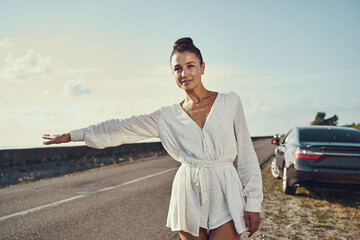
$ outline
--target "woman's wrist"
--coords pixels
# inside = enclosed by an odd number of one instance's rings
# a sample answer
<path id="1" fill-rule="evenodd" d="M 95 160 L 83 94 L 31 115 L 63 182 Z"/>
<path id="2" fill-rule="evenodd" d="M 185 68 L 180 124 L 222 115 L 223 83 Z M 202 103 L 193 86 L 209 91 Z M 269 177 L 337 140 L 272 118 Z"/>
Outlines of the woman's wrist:
<path id="1" fill-rule="evenodd" d="M 70 141 L 76 142 L 79 141 L 83 141 L 84 139 L 84 133 L 83 129 L 79 129 L 75 130 L 71 130 L 70 133 Z"/>
<path id="2" fill-rule="evenodd" d="M 67 142 L 71 142 L 71 136 L 70 132 L 66 133 L 64 135 L 64 141 Z"/>

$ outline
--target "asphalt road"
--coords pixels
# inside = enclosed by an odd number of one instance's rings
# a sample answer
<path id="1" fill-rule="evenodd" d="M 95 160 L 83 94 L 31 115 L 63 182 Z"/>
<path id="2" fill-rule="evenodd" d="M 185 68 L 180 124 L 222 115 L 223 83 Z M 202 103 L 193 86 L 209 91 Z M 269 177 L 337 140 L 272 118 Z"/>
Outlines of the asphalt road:
<path id="1" fill-rule="evenodd" d="M 0 239 L 38 239 L 74 239 L 78 240 L 103 239 L 179 239 L 178 234 L 165 226 L 170 197 L 172 182 L 177 169 L 181 165 L 168 156 L 158 159 L 143 161 L 116 167 L 88 171 L 83 173 L 56 178 L 43 180 L 33 183 L 14 186 L 6 188 L 0 190 Z M 271 144 L 269 139 L 255 141 L 254 146 L 258 156 L 260 164 L 271 156 L 275 147 Z"/>

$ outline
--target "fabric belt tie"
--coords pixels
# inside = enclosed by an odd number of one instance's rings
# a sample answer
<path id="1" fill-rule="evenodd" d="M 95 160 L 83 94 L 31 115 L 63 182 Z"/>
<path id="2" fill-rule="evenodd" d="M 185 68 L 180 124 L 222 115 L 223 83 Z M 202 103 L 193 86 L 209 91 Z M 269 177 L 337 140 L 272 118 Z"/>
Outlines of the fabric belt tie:
<path id="1" fill-rule="evenodd" d="M 204 168 L 211 168 L 228 165 L 233 165 L 233 163 L 228 161 L 222 162 L 224 161 L 204 164 L 192 165 L 188 163 L 182 161 L 182 165 L 189 167 L 196 168 L 194 179 L 193 181 L 198 191 L 202 193 L 201 204 L 207 203 L 208 201 L 208 183 L 206 180 L 206 176 L 204 172 Z"/>

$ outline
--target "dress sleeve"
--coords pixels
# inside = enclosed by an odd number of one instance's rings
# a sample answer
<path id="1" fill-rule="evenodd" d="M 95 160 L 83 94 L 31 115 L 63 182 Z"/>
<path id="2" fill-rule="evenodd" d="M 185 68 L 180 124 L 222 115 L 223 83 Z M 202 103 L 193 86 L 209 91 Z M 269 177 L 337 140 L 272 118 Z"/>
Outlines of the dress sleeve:
<path id="1" fill-rule="evenodd" d="M 108 120 L 88 127 L 70 131 L 71 139 L 73 141 L 85 141 L 87 146 L 100 149 L 108 147 L 116 146 L 127 143 L 133 143 L 149 138 L 155 137 L 159 137 L 158 125 L 160 117 L 161 110 L 160 109 L 151 113 L 134 116 L 128 118 Z"/>
<path id="2" fill-rule="evenodd" d="M 256 153 L 255 152 L 248 129 L 240 97 L 236 93 L 235 108 L 236 108 L 234 122 L 234 130 L 237 143 L 237 170 L 241 181 L 243 185 L 243 195 L 245 199 L 246 203 L 245 207 L 245 211 L 254 212 L 261 212 L 261 204 L 263 199 L 262 184 L 262 178 L 261 171 Z"/>

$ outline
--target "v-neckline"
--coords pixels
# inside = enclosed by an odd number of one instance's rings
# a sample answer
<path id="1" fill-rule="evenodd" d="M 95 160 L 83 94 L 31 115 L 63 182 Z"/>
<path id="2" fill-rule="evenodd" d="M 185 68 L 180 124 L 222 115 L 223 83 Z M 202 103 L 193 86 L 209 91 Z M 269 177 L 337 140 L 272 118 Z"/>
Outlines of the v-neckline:
<path id="1" fill-rule="evenodd" d="M 216 103 L 219 96 L 220 92 L 218 92 L 213 103 L 209 112 L 206 118 L 202 128 L 194 121 L 181 105 L 180 103 L 176 104 L 180 107 L 181 111 L 185 113 L 185 114 L 191 121 L 192 122 L 202 131 L 205 127 L 213 111 L 214 107 L 214 106 Z"/>

